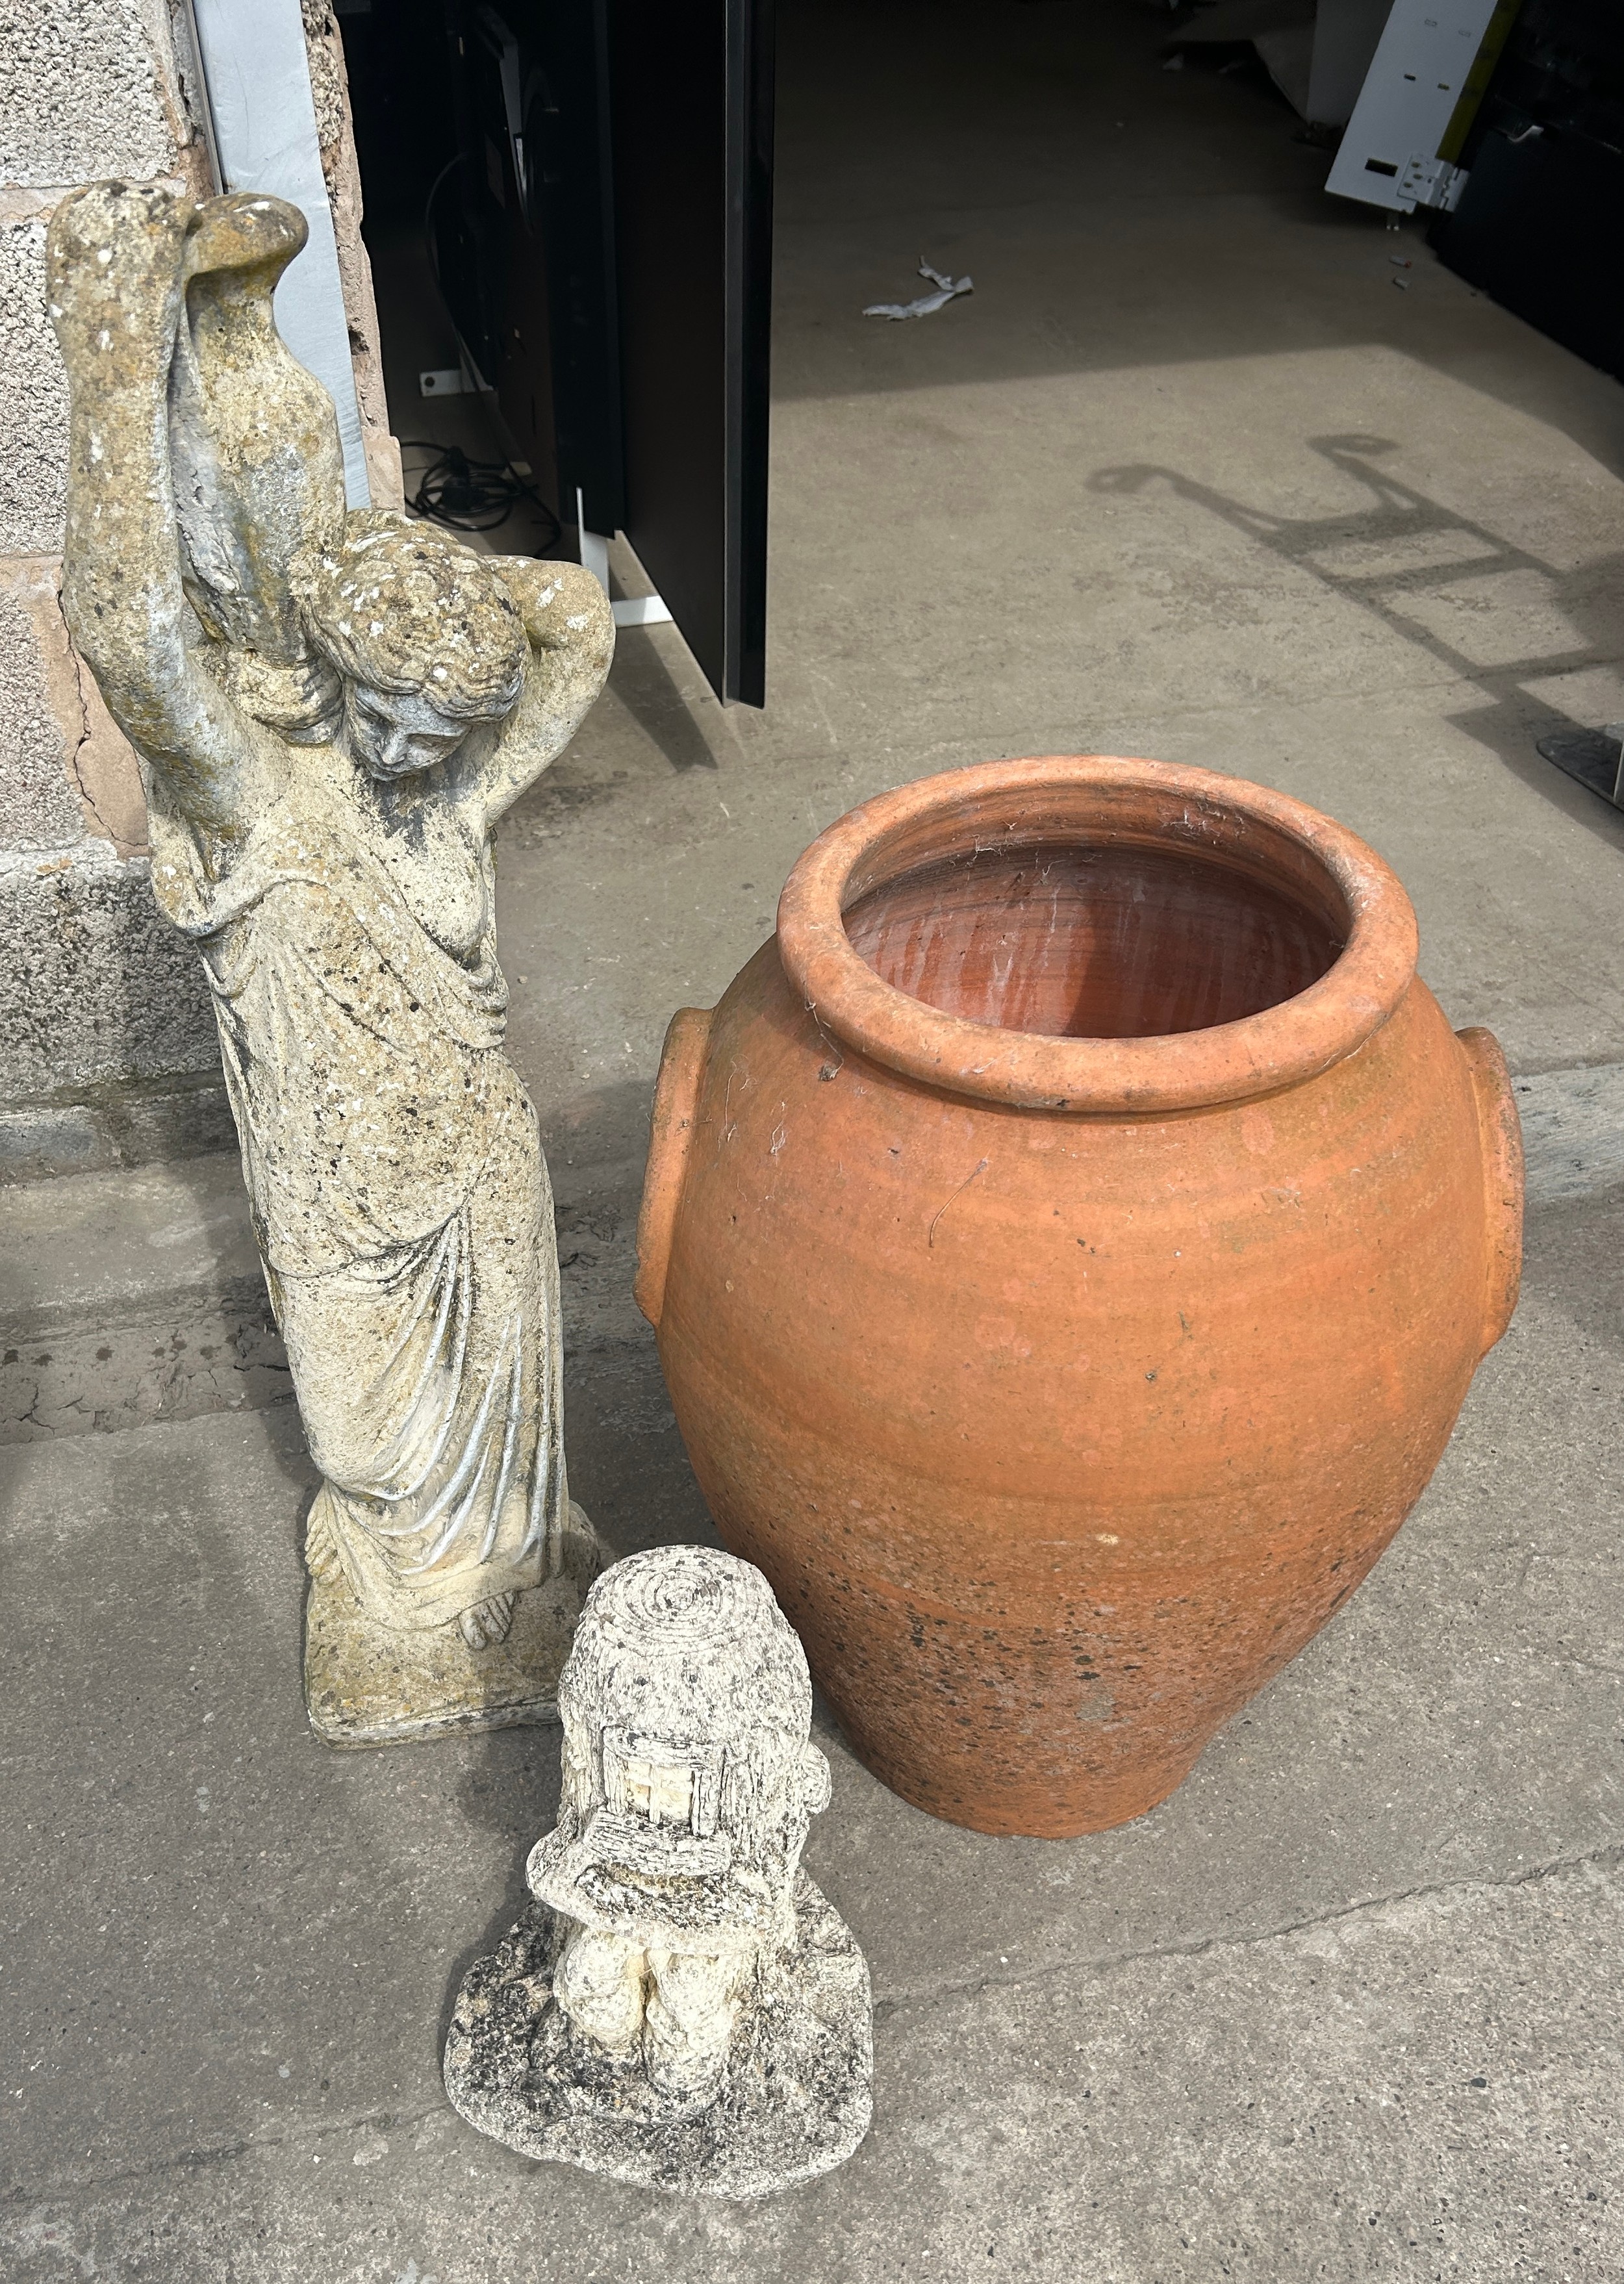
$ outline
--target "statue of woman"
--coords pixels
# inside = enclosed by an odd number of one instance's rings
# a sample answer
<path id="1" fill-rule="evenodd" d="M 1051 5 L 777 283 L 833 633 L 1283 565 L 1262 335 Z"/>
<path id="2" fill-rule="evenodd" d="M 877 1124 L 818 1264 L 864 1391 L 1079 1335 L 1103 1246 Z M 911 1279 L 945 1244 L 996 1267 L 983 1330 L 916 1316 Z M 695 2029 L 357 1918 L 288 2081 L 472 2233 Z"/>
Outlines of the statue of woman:
<path id="1" fill-rule="evenodd" d="M 207 202 L 113 183 L 83 189 L 58 207 L 48 237 L 51 303 L 73 394 L 64 598 L 71 634 L 144 765 L 158 902 L 199 950 L 211 988 L 256 1232 L 312 1455 L 324 1477 L 306 1533 L 316 1591 L 347 1592 L 350 1663 L 310 1706 L 323 1733 L 355 1740 L 524 1711 L 480 1701 L 479 1657 L 507 1637 L 519 1595 L 565 1573 L 583 1586 L 597 1565 L 589 1525 L 568 1500 L 562 1442 L 558 1270 L 550 1196 L 533 1107 L 503 1051 L 507 993 L 495 953 L 493 823 L 568 741 L 606 677 L 613 619 L 598 583 L 577 566 L 478 556 L 433 528 L 390 512 L 345 512 L 332 406 L 275 335 L 270 292 L 305 235 L 295 208 L 248 193 Z M 393 1662 L 396 1686 L 419 1698 L 379 1713 L 378 1674 Z"/>

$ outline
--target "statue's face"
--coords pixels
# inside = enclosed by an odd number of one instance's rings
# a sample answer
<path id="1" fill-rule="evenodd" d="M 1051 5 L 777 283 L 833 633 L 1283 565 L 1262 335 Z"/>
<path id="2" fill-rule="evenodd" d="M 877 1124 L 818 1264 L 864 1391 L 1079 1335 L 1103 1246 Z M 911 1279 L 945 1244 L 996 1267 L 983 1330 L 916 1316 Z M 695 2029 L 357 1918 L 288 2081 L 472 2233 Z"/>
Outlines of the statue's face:
<path id="1" fill-rule="evenodd" d="M 354 757 L 377 779 L 390 780 L 426 770 L 447 759 L 464 741 L 472 725 L 469 721 L 443 713 L 423 693 L 400 694 L 352 683 L 346 685 L 344 715 L 347 745 Z"/>

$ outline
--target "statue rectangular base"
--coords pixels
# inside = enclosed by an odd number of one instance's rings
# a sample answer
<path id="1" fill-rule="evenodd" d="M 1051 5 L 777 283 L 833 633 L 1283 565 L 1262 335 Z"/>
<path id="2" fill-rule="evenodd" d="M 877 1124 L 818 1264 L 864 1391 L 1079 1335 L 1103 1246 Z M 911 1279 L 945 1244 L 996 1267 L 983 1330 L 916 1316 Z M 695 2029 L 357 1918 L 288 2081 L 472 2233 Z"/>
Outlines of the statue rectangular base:
<path id="1" fill-rule="evenodd" d="M 581 1587 L 566 1574 L 519 1596 L 506 1641 L 478 1652 L 469 1648 L 456 1624 L 419 1631 L 388 1630 L 367 1621 L 345 1581 L 309 1582 L 306 1612 L 304 1675 L 308 1717 L 316 1734 L 333 1745 L 363 1748 L 449 1733 L 556 1721 L 558 1679 L 570 1647 L 582 1599 Z"/>

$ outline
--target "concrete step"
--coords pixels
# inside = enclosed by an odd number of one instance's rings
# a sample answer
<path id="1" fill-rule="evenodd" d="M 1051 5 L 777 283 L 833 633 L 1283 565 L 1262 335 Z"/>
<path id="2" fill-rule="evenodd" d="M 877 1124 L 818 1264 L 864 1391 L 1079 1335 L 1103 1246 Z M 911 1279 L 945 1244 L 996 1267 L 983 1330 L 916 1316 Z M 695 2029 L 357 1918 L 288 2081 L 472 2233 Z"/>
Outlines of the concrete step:
<path id="1" fill-rule="evenodd" d="M 0 1185 L 236 1151 L 237 1138 L 225 1084 L 216 1067 L 213 1071 L 174 1075 L 163 1080 L 106 1082 L 27 1103 L 0 1105 Z"/>

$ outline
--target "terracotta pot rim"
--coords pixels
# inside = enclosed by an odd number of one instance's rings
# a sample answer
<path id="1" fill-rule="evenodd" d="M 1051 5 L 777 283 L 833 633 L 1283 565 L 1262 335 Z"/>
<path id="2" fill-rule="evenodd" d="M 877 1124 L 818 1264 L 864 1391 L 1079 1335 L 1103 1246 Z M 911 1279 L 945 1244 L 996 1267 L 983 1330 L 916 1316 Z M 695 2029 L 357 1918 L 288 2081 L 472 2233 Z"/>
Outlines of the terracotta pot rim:
<path id="1" fill-rule="evenodd" d="M 1395 1013 L 1414 977 L 1418 943 L 1413 909 L 1397 877 L 1363 841 L 1306 804 L 1247 781 L 1193 767 L 1105 755 L 1053 755 L 990 763 L 929 777 L 866 802 L 831 825 L 795 864 L 777 907 L 777 944 L 788 979 L 826 1032 L 866 1058 L 924 1083 L 974 1099 L 1083 1115 L 1185 1109 L 1249 1099 L 1311 1079 L 1356 1051 Z M 863 894 L 907 872 L 956 855 L 1064 841 L 1164 848 L 1250 875 L 1314 907 L 1345 944 L 1328 972 L 1301 993 L 1239 1021 L 1179 1034 L 1105 1040 L 1011 1031 L 945 1013 L 881 981 L 850 943 L 842 915 Z"/>

